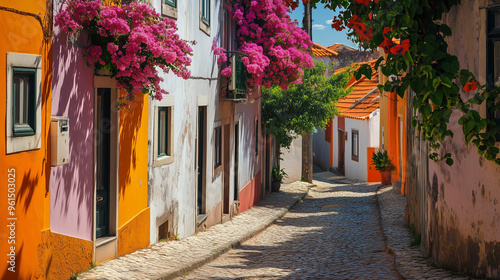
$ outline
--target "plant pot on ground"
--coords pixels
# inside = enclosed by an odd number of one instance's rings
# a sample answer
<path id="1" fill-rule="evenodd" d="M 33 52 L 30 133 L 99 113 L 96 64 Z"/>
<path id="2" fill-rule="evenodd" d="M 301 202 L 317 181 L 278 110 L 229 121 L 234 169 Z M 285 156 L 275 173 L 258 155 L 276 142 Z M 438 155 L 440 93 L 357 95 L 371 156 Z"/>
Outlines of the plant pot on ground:
<path id="1" fill-rule="evenodd" d="M 283 179 L 287 177 L 287 176 L 286 172 L 282 169 L 279 169 L 279 167 L 273 167 L 272 170 L 272 179 L 271 190 L 274 192 L 280 191 L 279 190 Z"/>
<path id="2" fill-rule="evenodd" d="M 395 167 L 387 153 L 387 151 L 382 151 L 378 150 L 373 153 L 372 158 L 372 163 L 375 167 L 375 169 L 379 171 L 381 175 L 381 182 L 383 185 L 387 185 L 391 184 L 391 171 L 395 171 Z"/>

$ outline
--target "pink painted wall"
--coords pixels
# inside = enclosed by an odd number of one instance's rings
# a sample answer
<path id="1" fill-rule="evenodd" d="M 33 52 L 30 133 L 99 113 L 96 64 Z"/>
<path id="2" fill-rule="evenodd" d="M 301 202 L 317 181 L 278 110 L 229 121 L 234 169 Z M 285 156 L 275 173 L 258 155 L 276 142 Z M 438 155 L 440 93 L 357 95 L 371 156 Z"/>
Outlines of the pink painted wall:
<path id="1" fill-rule="evenodd" d="M 78 41 L 73 45 L 68 44 L 65 36 L 61 36 L 58 28 L 54 28 L 53 59 L 54 63 L 52 115 L 69 117 L 70 123 L 69 164 L 51 168 L 50 183 L 51 200 L 50 205 L 50 223 L 52 232 L 76 237 L 87 240 L 91 240 L 93 231 L 93 209 L 93 115 L 94 92 L 93 83 L 93 68 L 88 67 L 82 56 L 82 49 L 76 46 L 83 43 Z M 59 9 L 55 2 L 55 15 Z"/>
<path id="2" fill-rule="evenodd" d="M 443 162 L 439 163 L 429 162 L 429 188 L 426 208 L 428 217 L 427 224 L 428 235 L 425 246 L 429 257 L 441 265 L 474 274 L 495 278 L 500 278 L 500 260 L 498 252 L 500 252 L 500 166 L 479 156 L 476 147 L 471 144 L 466 146 L 461 128 L 457 123 L 461 115 L 456 110 L 451 117 L 449 125 L 454 134 L 454 138 L 446 140 L 442 145 L 443 152 L 451 152 L 454 160 L 454 165 L 450 167 Z M 457 56 L 460 62 L 460 66 L 473 72 L 481 83 L 485 83 L 486 71 L 486 29 L 486 10 L 481 8 L 479 0 L 466 0 L 459 6 L 452 9 L 444 18 L 444 22 L 450 26 L 454 34 L 448 41 L 451 52 Z M 485 104 L 475 108 L 485 116 Z M 472 96 L 475 92 L 467 94 L 462 91 L 462 97 L 466 100 Z"/>

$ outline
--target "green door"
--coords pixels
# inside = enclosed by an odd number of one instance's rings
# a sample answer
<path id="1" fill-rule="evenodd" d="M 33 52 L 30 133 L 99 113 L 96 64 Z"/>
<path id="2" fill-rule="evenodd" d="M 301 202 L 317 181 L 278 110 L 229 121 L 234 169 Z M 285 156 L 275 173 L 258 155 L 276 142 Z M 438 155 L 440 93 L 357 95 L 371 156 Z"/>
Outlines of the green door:
<path id="1" fill-rule="evenodd" d="M 109 233 L 109 220 L 110 211 L 109 207 L 110 185 L 110 139 L 111 121 L 110 117 L 111 111 L 111 90 L 108 88 L 98 88 L 96 102 L 97 106 L 96 107 L 97 120 L 95 133 L 96 149 L 96 238 L 108 235 Z"/>

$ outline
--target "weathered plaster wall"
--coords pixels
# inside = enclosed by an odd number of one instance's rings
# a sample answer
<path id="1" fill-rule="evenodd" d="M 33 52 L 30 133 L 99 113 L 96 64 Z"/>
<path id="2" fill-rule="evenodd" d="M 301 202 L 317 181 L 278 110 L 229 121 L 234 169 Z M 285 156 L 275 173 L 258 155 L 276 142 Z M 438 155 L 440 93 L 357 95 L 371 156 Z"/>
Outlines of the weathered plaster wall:
<path id="1" fill-rule="evenodd" d="M 457 122 L 461 114 L 455 111 L 451 117 L 449 126 L 454 134 L 454 138 L 446 140 L 442 147 L 442 153 L 451 152 L 454 159 L 454 165 L 450 167 L 443 163 L 429 162 L 428 175 L 422 170 L 416 169 L 421 175 L 414 181 L 408 183 L 409 216 L 408 220 L 422 232 L 422 248 L 432 260 L 443 266 L 477 275 L 482 275 L 493 278 L 500 278 L 500 188 L 500 166 L 478 156 L 475 146 L 465 144 L 462 131 Z M 454 35 L 448 41 L 450 49 L 458 58 L 462 68 L 466 68 L 473 72 L 481 83 L 485 83 L 486 21 L 486 8 L 490 1 L 462 1 L 461 6 L 453 8 L 444 18 L 444 22 L 452 28 Z M 409 175 L 415 174 L 415 168 L 409 163 Z M 463 98 L 469 98 L 470 94 L 461 93 Z M 485 110 L 484 105 L 478 108 L 484 114 Z"/>
<path id="2" fill-rule="evenodd" d="M 333 149 L 332 158 L 332 167 L 334 168 L 338 168 L 339 152 L 338 154 L 339 146 L 338 148 L 339 142 L 339 130 L 338 132 L 339 127 L 338 122 L 339 118 L 335 117 L 332 121 L 332 145 Z"/>
<path id="3" fill-rule="evenodd" d="M 369 51 L 361 51 L 355 50 L 351 51 L 347 50 L 342 50 L 344 51 L 339 51 L 339 55 L 332 58 L 333 65 L 333 69 L 336 70 L 345 67 L 349 66 L 353 63 L 368 61 L 379 58 L 379 56 L 378 52 L 374 51 L 375 52 Z"/>
<path id="4" fill-rule="evenodd" d="M 164 75 L 165 81 L 160 85 L 170 93 L 161 101 L 150 101 L 149 123 L 149 204 L 151 211 L 151 220 L 150 243 L 158 242 L 158 227 L 167 222 L 172 234 L 182 238 L 193 234 L 196 229 L 196 184 L 197 180 L 196 167 L 196 141 L 197 127 L 198 97 L 205 97 L 208 101 L 206 113 L 207 148 L 205 177 L 206 185 L 206 206 L 207 212 L 216 208 L 222 197 L 222 178 L 221 173 L 213 177 L 213 155 L 214 139 L 213 135 L 214 123 L 220 120 L 219 113 L 216 109 L 218 102 L 217 84 L 218 70 L 216 59 L 211 50 L 213 39 L 219 40 L 219 13 L 220 1 L 212 3 L 211 16 L 211 31 L 210 36 L 199 29 L 199 5 L 194 5 L 180 0 L 177 4 L 178 15 L 177 24 L 180 37 L 187 40 L 196 40 L 197 44 L 193 46 L 194 54 L 191 68 L 192 76 L 188 81 L 171 74 Z M 153 141 L 155 141 L 154 128 L 154 107 L 165 105 L 169 102 L 173 102 L 174 122 L 173 130 L 174 148 L 174 159 L 172 163 L 157 167 L 153 167 Z M 157 11 L 161 12 L 161 1 L 157 0 L 151 3 Z"/>
<path id="5" fill-rule="evenodd" d="M 319 166 L 325 169 L 329 169 L 330 165 L 330 149 L 331 143 L 326 141 L 325 140 L 325 135 L 328 131 L 323 128 L 316 128 L 317 132 L 313 133 L 313 162 Z"/>
<path id="6" fill-rule="evenodd" d="M 2 180 L 0 184 L 0 194 L 2 198 L 0 217 L 4 222 L 0 231 L 0 279 L 45 279 L 47 264 L 44 257 L 39 254 L 48 244 L 43 233 L 50 228 L 50 194 L 48 186 L 48 176 L 50 169 L 49 129 L 52 88 L 52 38 L 44 40 L 42 27 L 34 17 L 2 10 L 0 14 L 0 90 L 1 94 L 0 113 L 0 172 Z M 41 148 L 17 153 L 6 154 L 6 130 L 12 128 L 6 128 L 7 66 L 7 52 L 41 55 L 41 81 L 37 81 L 40 86 L 40 99 L 36 101 L 41 103 L 41 119 L 37 126 L 37 131 L 41 133 Z M 50 1 L 40 0 L 23 0 L 19 1 L 2 1 L 2 6 L 38 15 L 42 18 L 51 16 Z M 11 232 L 7 225 L 9 214 L 7 207 L 8 189 L 8 178 L 15 179 L 15 221 L 15 243 L 8 243 Z M 7 271 L 10 249 L 11 245 L 15 247 L 15 272 Z"/>
<path id="7" fill-rule="evenodd" d="M 288 176 L 287 178 L 283 180 L 283 183 L 288 183 L 296 181 L 301 181 L 302 167 L 302 137 L 300 136 L 293 140 L 290 149 L 281 148 L 281 155 L 280 168 L 284 169 Z M 316 138 L 316 134 L 313 134 L 313 142 Z M 314 148 L 316 143 L 313 143 L 313 148 Z M 315 159 L 317 155 L 316 153 Z"/>

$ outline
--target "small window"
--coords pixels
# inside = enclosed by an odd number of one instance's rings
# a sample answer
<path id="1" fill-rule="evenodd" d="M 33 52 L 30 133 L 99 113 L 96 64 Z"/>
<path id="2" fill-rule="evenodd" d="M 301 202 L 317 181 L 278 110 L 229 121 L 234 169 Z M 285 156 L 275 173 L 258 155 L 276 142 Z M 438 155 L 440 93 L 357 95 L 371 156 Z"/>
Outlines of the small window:
<path id="1" fill-rule="evenodd" d="M 28 68 L 13 68 L 13 117 L 14 121 L 13 130 L 13 136 L 25 136 L 34 135 L 36 131 L 36 69 Z"/>
<path id="2" fill-rule="evenodd" d="M 170 120 L 169 107 L 159 107 L 158 110 L 158 157 L 166 156 L 170 156 L 171 152 L 169 148 L 170 143 L 170 139 L 169 134 L 171 133 L 170 128 L 170 123 L 169 125 Z"/>
<path id="3" fill-rule="evenodd" d="M 214 128 L 214 169 L 222 165 L 222 126 L 219 126 Z"/>
<path id="4" fill-rule="evenodd" d="M 359 161 L 359 132 L 356 130 L 352 130 L 352 134 L 351 132 L 352 138 L 352 160 L 355 161 Z"/>
<path id="5" fill-rule="evenodd" d="M 255 156 L 259 155 L 258 154 L 259 142 L 259 134 L 258 136 L 259 130 L 259 123 L 257 119 L 255 122 Z"/>
<path id="6" fill-rule="evenodd" d="M 210 26 L 210 0 L 200 0 L 202 1 L 201 8 L 201 18 L 204 23 L 209 26 Z"/>
<path id="7" fill-rule="evenodd" d="M 4 101 L 6 105 L 5 120 L 5 124 L 6 154 L 41 149 L 42 139 L 42 87 L 42 56 L 38 55 L 19 53 L 8 53 L 6 55 L 6 92 Z"/>
<path id="8" fill-rule="evenodd" d="M 177 0 L 165 0 L 165 4 L 169 5 L 175 8 L 177 7 Z"/>
<path id="9" fill-rule="evenodd" d="M 496 87 L 500 87 L 500 9 L 497 8 L 488 12 L 488 16 L 487 55 L 487 80 L 488 88 L 491 90 Z M 492 112 L 488 112 L 488 117 L 499 125 L 500 125 L 500 109 Z M 495 139 L 500 142 L 500 132 Z M 500 102 L 500 100 L 496 100 L 496 102 Z"/>
<path id="10" fill-rule="evenodd" d="M 154 132 L 155 138 L 153 151 L 154 153 L 154 159 L 153 166 L 157 167 L 173 163 L 174 161 L 174 147 L 173 134 L 174 124 L 173 120 L 174 116 L 174 109 L 173 105 L 169 106 L 164 106 L 170 102 L 166 102 L 159 106 L 155 107 L 155 127 Z"/>

